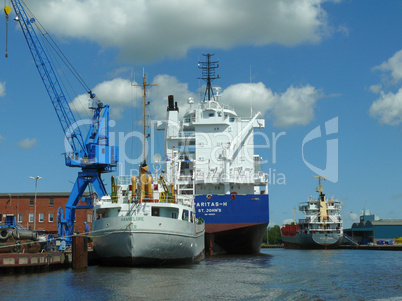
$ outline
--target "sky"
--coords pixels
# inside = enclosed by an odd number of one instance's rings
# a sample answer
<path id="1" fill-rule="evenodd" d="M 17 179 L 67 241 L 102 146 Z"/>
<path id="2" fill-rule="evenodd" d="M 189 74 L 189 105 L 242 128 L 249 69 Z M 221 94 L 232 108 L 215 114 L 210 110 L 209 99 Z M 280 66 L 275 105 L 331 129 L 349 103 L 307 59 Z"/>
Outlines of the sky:
<path id="1" fill-rule="evenodd" d="M 206 58 L 202 54 L 213 53 L 213 60 L 219 60 L 218 78 L 212 84 L 220 87 L 220 102 L 232 106 L 241 117 L 261 112 L 266 126 L 255 135 L 256 152 L 264 158 L 263 170 L 269 174 L 270 225 L 280 225 L 293 219 L 295 207 L 312 195 L 316 198 L 317 175 L 327 176 L 323 186 L 327 196 L 333 196 L 343 203 L 342 215 L 345 228 L 357 221 L 363 209 L 383 219 L 402 219 L 402 44 L 400 38 L 402 31 L 402 2 L 398 0 L 379 1 L 323 0 L 255 0 L 139 1 L 135 0 L 97 1 L 82 0 L 42 1 L 25 0 L 36 21 L 57 44 L 87 86 L 104 102 L 111 105 L 111 138 L 120 148 L 120 172 L 126 174 L 137 168 L 141 155 L 140 137 L 142 112 L 142 90 L 134 84 L 141 84 L 144 71 L 148 83 L 157 85 L 148 88 L 151 125 L 166 116 L 167 96 L 173 94 L 183 115 L 189 96 L 199 103 L 204 83 L 197 65 Z M 37 192 L 67 192 L 71 190 L 79 169 L 65 167 L 63 154 L 65 149 L 63 132 L 44 86 L 39 76 L 13 10 L 7 26 L 5 13 L 0 16 L 0 192 L 16 196 L 22 192 L 34 192 L 35 184 L 29 176 L 40 176 Z M 88 118 L 86 89 L 72 82 L 61 66 L 55 65 L 77 120 Z M 155 153 L 163 153 L 163 133 L 151 131 L 149 159 Z M 108 184 L 109 173 L 103 177 Z"/>

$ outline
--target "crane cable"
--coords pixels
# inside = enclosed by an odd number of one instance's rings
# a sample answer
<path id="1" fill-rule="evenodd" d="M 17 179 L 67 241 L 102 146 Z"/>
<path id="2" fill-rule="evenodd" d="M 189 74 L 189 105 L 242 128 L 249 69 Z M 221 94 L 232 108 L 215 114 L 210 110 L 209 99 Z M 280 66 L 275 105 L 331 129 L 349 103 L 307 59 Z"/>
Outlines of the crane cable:
<path id="1" fill-rule="evenodd" d="M 7 59 L 8 55 L 8 32 L 9 16 L 10 11 L 11 13 L 11 8 L 9 6 L 5 6 L 4 9 L 4 11 L 6 15 L 6 51 L 5 56 Z"/>
<path id="2" fill-rule="evenodd" d="M 57 44 L 52 38 L 33 13 L 25 3 L 23 0 L 21 0 L 21 1 L 29 15 L 33 17 L 35 21 L 36 25 L 35 23 L 37 29 L 50 46 L 59 57 L 61 60 L 66 66 L 86 91 L 91 95 L 92 95 L 92 91 L 79 74 L 72 64 L 67 58 Z"/>

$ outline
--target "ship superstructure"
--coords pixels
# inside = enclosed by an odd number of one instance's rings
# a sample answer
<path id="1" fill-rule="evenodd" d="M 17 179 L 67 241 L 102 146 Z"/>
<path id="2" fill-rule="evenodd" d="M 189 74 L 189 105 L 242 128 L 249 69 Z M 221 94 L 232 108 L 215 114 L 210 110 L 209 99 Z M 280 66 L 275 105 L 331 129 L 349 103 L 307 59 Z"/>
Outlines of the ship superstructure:
<path id="1" fill-rule="evenodd" d="M 269 221 L 268 202 L 268 175 L 262 171 L 262 158 L 254 153 L 254 130 L 265 128 L 265 120 L 260 118 L 259 112 L 250 117 L 239 117 L 233 108 L 220 102 L 220 96 L 212 87 L 211 82 L 215 77 L 214 69 L 218 66 L 217 62 L 211 62 L 211 54 L 206 54 L 207 61 L 198 64 L 203 71 L 203 78 L 207 83 L 204 99 L 196 105 L 192 99 L 188 99 L 189 107 L 182 118 L 179 117 L 179 109 L 173 97 L 169 95 L 167 111 L 167 119 L 159 129 L 165 129 L 165 152 L 167 163 L 166 171 L 168 179 L 177 184 L 177 192 L 179 199 L 181 195 L 194 194 L 197 213 L 197 217 L 202 217 L 206 223 L 206 250 L 211 254 L 219 252 L 234 253 L 255 253 L 259 252 L 263 236 Z M 225 101 L 230 103 L 230 98 Z"/>

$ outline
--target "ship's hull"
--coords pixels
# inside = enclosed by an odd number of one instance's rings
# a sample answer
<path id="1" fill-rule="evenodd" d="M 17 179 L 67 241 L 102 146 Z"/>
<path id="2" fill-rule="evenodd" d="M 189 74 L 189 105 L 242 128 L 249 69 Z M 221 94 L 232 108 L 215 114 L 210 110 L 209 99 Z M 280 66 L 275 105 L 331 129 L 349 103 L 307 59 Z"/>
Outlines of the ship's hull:
<path id="1" fill-rule="evenodd" d="M 139 217 L 116 217 L 100 219 L 95 222 L 93 237 L 95 254 L 102 265 L 127 265 L 131 266 L 144 265 L 154 265 L 175 263 L 193 263 L 198 262 L 204 258 L 204 233 L 203 229 L 195 229 L 199 225 L 189 223 L 185 221 L 154 217 L 150 216 L 143 216 Z"/>
<path id="2" fill-rule="evenodd" d="M 295 236 L 286 236 L 282 235 L 282 241 L 285 247 L 285 248 L 298 249 L 329 249 L 338 248 L 341 243 L 343 238 L 343 234 L 339 233 L 316 233 L 312 234 L 300 233 L 296 233 Z"/>
<path id="3" fill-rule="evenodd" d="M 205 229 L 206 233 L 205 248 L 206 252 L 211 255 L 224 253 L 235 254 L 254 254 L 260 252 L 262 240 L 269 222 L 269 198 L 267 194 L 251 194 L 247 195 L 199 195 L 195 197 L 195 204 L 197 217 L 202 217 L 205 221 Z"/>

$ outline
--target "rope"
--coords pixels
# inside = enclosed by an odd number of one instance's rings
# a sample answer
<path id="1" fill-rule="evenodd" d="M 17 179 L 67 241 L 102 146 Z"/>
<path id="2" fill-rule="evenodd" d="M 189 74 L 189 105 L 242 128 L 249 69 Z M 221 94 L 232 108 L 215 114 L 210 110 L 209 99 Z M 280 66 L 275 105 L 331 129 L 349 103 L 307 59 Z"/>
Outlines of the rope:
<path id="1" fill-rule="evenodd" d="M 126 231 L 130 229 L 128 229 L 132 224 L 133 223 L 129 223 L 126 227 L 121 228 L 110 231 L 107 233 L 99 235 L 88 235 L 88 236 L 84 233 L 80 234 L 65 236 L 61 238 L 67 238 L 75 236 L 84 237 L 88 237 L 92 238 L 95 237 L 97 238 L 106 236 L 123 231 Z M 49 242 L 55 240 L 55 238 L 50 239 L 38 241 L 32 241 L 23 243 L 9 244 L 6 246 L 0 246 L 0 249 L 5 248 L 10 248 L 17 246 L 21 246 L 31 244 L 34 242 Z M 96 232 L 104 231 L 106 230 L 96 230 L 91 232 L 92 234 Z"/>

